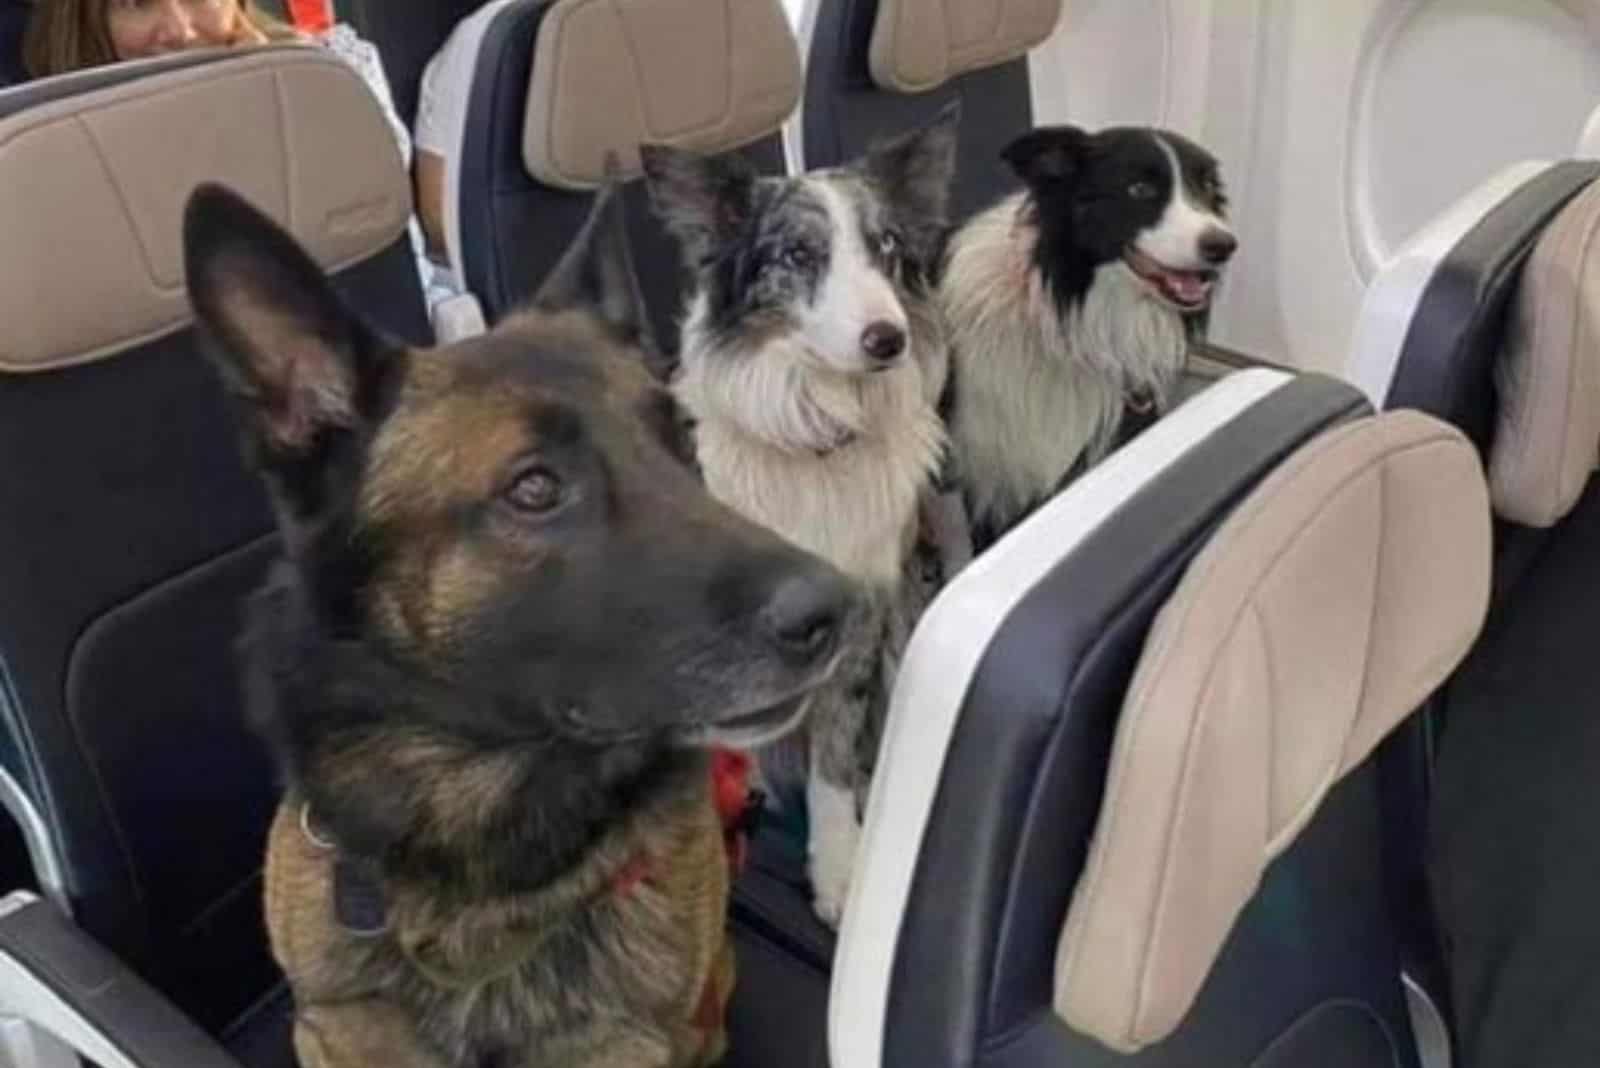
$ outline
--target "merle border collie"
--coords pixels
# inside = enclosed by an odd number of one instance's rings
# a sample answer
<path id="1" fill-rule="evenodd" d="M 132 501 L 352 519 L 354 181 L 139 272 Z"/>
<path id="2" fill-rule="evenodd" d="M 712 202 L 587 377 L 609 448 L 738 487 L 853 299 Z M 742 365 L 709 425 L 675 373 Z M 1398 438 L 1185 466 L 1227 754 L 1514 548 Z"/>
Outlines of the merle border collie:
<path id="1" fill-rule="evenodd" d="M 780 744 L 759 757 L 764 784 L 781 798 L 787 785 L 804 784 L 810 873 L 818 916 L 835 925 L 842 911 L 859 835 L 859 821 L 895 662 L 927 595 L 918 560 L 919 523 L 945 455 L 946 437 L 938 406 L 948 373 L 948 353 L 932 277 L 948 230 L 947 205 L 954 168 L 959 105 L 950 105 L 925 127 L 882 142 L 845 166 L 792 177 L 759 177 L 737 153 L 711 158 L 664 146 L 643 146 L 641 153 L 655 209 L 682 248 L 691 281 L 674 392 L 695 423 L 696 450 L 709 490 L 724 503 L 832 563 L 867 589 L 880 610 L 853 646 L 835 683 L 813 697 L 799 750 Z"/>
<path id="2" fill-rule="evenodd" d="M 1236 248 L 1218 163 L 1207 151 L 1172 131 L 1120 126 L 1092 133 L 1072 126 L 1041 127 L 1013 141 L 1002 154 L 1026 186 L 960 227 L 950 240 L 939 294 L 951 341 L 952 383 L 949 416 L 953 465 L 980 543 L 1002 534 L 1058 489 L 1073 473 L 1098 461 L 1113 447 L 1126 414 L 1165 411 L 1185 361 L 1190 338 L 1202 329 L 1215 284 Z"/>

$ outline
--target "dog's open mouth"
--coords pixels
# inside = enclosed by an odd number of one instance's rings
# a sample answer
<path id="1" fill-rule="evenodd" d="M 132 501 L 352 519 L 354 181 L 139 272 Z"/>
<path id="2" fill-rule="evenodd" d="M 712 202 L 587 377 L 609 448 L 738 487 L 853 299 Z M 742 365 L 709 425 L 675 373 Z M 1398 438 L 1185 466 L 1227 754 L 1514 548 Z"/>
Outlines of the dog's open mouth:
<path id="1" fill-rule="evenodd" d="M 1170 268 L 1130 246 L 1124 254 L 1124 262 L 1136 276 L 1148 285 L 1157 296 L 1181 311 L 1192 312 L 1200 310 L 1207 305 L 1218 277 L 1217 271 L 1211 269 L 1181 270 Z"/>
<path id="2" fill-rule="evenodd" d="M 736 749 L 754 749 L 783 737 L 797 726 L 804 711 L 805 695 L 801 694 L 764 709 L 744 714 L 712 724 L 699 724 L 685 728 L 679 732 L 677 740 L 680 745 L 695 748 L 724 747 Z"/>

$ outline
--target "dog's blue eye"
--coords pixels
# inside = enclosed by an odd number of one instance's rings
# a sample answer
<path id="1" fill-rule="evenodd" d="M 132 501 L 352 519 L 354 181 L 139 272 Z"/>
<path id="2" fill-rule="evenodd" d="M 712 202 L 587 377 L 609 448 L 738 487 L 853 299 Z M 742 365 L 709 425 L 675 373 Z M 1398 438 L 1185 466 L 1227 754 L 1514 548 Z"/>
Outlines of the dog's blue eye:
<path id="1" fill-rule="evenodd" d="M 784 251 L 781 255 L 779 261 L 782 265 L 791 270 L 802 271 L 808 269 L 814 261 L 811 252 L 803 246 L 792 246 Z"/>
<path id="2" fill-rule="evenodd" d="M 902 248 L 902 241 L 899 235 L 893 231 L 886 231 L 879 237 L 879 247 L 881 255 L 890 260 L 896 259 L 900 256 Z"/>
<path id="3" fill-rule="evenodd" d="M 562 503 L 563 491 L 560 479 L 546 468 L 534 467 L 519 475 L 506 492 L 506 500 L 518 510 L 531 514 L 543 514 L 552 511 Z"/>
<path id="4" fill-rule="evenodd" d="M 1146 200 L 1153 199 L 1158 196 L 1158 191 L 1154 183 L 1143 181 L 1134 183 L 1128 187 L 1128 195 L 1132 198 L 1138 200 Z"/>

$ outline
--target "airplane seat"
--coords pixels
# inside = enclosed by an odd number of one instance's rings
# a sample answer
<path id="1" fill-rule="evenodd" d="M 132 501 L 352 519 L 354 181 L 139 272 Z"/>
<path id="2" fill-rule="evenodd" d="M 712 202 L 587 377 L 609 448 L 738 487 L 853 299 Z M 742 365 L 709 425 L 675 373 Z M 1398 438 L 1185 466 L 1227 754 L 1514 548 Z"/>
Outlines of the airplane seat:
<path id="1" fill-rule="evenodd" d="M 1028 52 L 1049 38 L 1061 16 L 1063 0 L 1025 0 L 993 5 L 946 4 L 938 0 L 811 0 L 802 18 L 809 38 L 806 93 L 800 123 L 800 158 L 806 169 L 835 166 L 861 155 L 874 140 L 924 124 L 955 97 L 962 101 L 957 174 L 952 188 L 951 219 L 959 222 L 1020 186 L 1000 156 L 1004 146 L 1033 126 Z"/>
<path id="2" fill-rule="evenodd" d="M 292 1065 L 287 997 L 262 931 L 260 874 L 266 831 L 278 794 L 264 744 L 247 731 L 235 663 L 240 601 L 257 586 L 276 549 L 273 520 L 260 480 L 245 468 L 226 401 L 191 328 L 182 272 L 181 214 L 197 182 L 223 180 L 288 226 L 332 273 L 343 294 L 377 326 L 418 345 L 431 339 L 406 229 L 412 196 L 386 123 L 363 83 L 343 62 L 318 50 L 290 46 L 181 56 L 84 72 L 0 92 L 0 468 L 0 756 L 0 799 L 24 834 L 40 896 L 12 894 L 0 906 L 0 1063 L 70 1065 L 61 1041 L 102 1067 L 232 1065 L 230 1050 L 252 1068 Z"/>
<path id="3" fill-rule="evenodd" d="M 1380 408 L 1414 408 L 1442 418 L 1463 430 L 1489 465 L 1497 452 L 1496 436 L 1504 411 L 1502 374 L 1515 300 L 1524 282 L 1523 268 L 1548 227 L 1600 174 L 1600 160 L 1526 161 L 1503 168 L 1441 213 L 1385 263 L 1365 293 L 1345 374 Z M 1507 514 L 1497 501 L 1496 602 L 1506 599 L 1541 551 L 1559 517 L 1546 508 L 1535 514 Z"/>
<path id="4" fill-rule="evenodd" d="M 743 916 L 730 1067 L 883 1068 L 1098 1066 L 1416 1067 L 1388 878 L 1383 743 L 1459 660 L 1477 635 L 1488 599 L 1489 517 L 1482 471 L 1459 431 L 1414 413 L 1374 418 L 1359 392 L 1339 380 L 1256 369 L 1223 377 L 1077 481 L 953 579 L 918 625 L 901 667 L 867 813 L 859 867 L 831 962 L 785 927 L 779 910 Z M 827 1041 L 805 1038 L 828 1014 Z"/>
<path id="5" fill-rule="evenodd" d="M 1427 223 L 1382 264 L 1363 296 L 1344 373 L 1379 409 L 1409 407 L 1428 412 L 1462 429 L 1484 457 L 1489 456 L 1494 432 L 1496 398 L 1494 372 L 1509 305 L 1525 261 L 1544 227 L 1600 170 L 1600 164 L 1525 160 L 1499 169 Z M 1397 858 L 1412 869 L 1402 888 L 1410 920 L 1404 952 L 1417 1009 L 1428 1018 L 1434 1046 L 1442 1051 L 1454 1045 L 1450 1020 L 1457 1015 L 1440 917 L 1433 906 L 1427 857 L 1440 737 L 1452 698 L 1448 686 L 1433 697 L 1416 721 L 1407 750 L 1390 761 L 1391 789 L 1403 789 L 1420 802 L 1390 826 Z M 1497 521 L 1494 576 L 1496 604 L 1541 552 L 1547 532 Z"/>
<path id="6" fill-rule="evenodd" d="M 1387 265 L 1364 302 L 1351 374 L 1386 407 L 1428 411 L 1461 427 L 1478 449 L 1488 473 L 1495 516 L 1494 601 L 1483 639 L 1433 702 L 1428 877 L 1455 1040 L 1464 1064 L 1537 1068 L 1587 1062 L 1600 1045 L 1600 985 L 1591 966 L 1600 946 L 1591 904 L 1600 894 L 1600 832 L 1587 810 L 1600 764 L 1600 725 L 1593 714 L 1600 678 L 1592 648 L 1600 614 L 1600 356 L 1600 163 L 1587 160 L 1519 164 L 1463 199 Z"/>
<path id="7" fill-rule="evenodd" d="M 798 103 L 802 79 L 800 55 L 780 0 L 640 0 L 627 4 L 581 0 L 512 0 L 490 19 L 478 44 L 463 141 L 446 178 L 446 218 L 452 262 L 491 322 L 535 290 L 586 216 L 593 191 L 605 176 L 607 154 L 616 153 L 625 179 L 640 174 L 637 146 L 643 141 L 664 142 L 707 153 L 741 151 L 762 173 L 784 173 L 781 126 Z M 653 214 L 643 182 L 633 181 L 626 188 L 626 206 L 643 289 L 658 341 L 668 355 L 676 352 L 681 297 L 677 247 Z"/>
<path id="8" fill-rule="evenodd" d="M 23 63 L 23 40 L 32 10 L 31 0 L 0 0 L 0 89 L 28 81 L 28 75 Z"/>

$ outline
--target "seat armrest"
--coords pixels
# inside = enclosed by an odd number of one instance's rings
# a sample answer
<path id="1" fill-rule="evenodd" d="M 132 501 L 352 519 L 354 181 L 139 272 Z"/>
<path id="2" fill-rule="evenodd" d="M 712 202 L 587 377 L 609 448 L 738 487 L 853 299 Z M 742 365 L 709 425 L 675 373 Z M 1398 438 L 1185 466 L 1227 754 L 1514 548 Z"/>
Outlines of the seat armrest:
<path id="1" fill-rule="evenodd" d="M 226 1050 L 101 945 L 76 926 L 53 905 L 25 892 L 14 893 L 0 901 L 0 1015 L 23 1021 L 103 1068 L 242 1068 Z M 39 1062 L 55 1064 L 58 1058 L 37 1057 Z"/>

